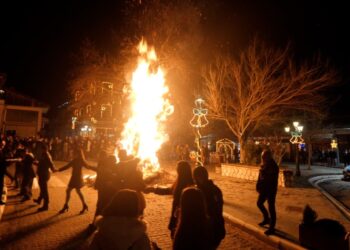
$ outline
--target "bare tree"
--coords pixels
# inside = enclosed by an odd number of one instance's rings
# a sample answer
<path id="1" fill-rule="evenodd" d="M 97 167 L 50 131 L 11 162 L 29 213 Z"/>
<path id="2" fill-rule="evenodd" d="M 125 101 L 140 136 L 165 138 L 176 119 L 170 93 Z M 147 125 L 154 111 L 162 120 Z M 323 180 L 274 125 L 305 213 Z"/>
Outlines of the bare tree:
<path id="1" fill-rule="evenodd" d="M 322 115 L 322 108 L 327 98 L 321 93 L 328 87 L 336 83 L 338 79 L 335 71 L 329 67 L 328 63 L 322 61 L 319 56 L 311 63 L 304 62 L 296 64 L 291 57 L 289 46 L 282 50 L 269 48 L 256 38 L 240 55 L 238 59 L 227 56 L 220 57 L 203 71 L 204 86 L 205 96 L 212 118 L 225 121 L 229 128 L 237 138 L 241 146 L 241 162 L 245 162 L 245 153 L 244 148 L 250 134 L 263 125 L 276 121 L 289 110 L 297 110 Z"/>

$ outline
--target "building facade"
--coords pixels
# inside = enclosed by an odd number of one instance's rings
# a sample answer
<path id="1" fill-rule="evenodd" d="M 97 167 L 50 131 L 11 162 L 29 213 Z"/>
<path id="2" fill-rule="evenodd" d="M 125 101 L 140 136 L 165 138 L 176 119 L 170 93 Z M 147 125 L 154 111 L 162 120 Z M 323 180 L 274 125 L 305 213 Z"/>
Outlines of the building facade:
<path id="1" fill-rule="evenodd" d="M 70 103 L 70 107 L 72 114 L 72 124 L 71 128 L 79 134 L 83 136 L 89 136 L 93 137 L 99 135 L 103 135 L 105 136 L 119 134 L 122 125 L 123 115 L 122 105 L 123 101 L 123 88 L 118 84 L 108 81 L 93 81 L 78 89 L 73 92 L 74 95 Z"/>
<path id="2" fill-rule="evenodd" d="M 43 128 L 47 120 L 43 118 L 43 115 L 48 112 L 49 106 L 34 99 L 25 95 L 19 93 L 13 90 L 7 89 L 1 89 L 0 106 L 0 126 L 2 134 L 10 134 L 22 137 L 27 137 L 36 136 Z"/>

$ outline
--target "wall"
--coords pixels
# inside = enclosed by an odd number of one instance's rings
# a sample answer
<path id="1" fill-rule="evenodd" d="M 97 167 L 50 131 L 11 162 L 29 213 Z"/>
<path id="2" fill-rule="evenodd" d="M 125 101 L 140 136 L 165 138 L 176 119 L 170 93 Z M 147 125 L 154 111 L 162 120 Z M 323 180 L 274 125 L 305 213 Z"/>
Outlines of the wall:
<path id="1" fill-rule="evenodd" d="M 222 176 L 228 176 L 243 179 L 255 181 L 257 181 L 259 173 L 259 168 L 261 168 L 257 166 L 245 165 L 225 164 L 221 164 L 221 172 Z M 290 187 L 292 184 L 292 172 L 289 170 L 280 170 L 278 182 L 278 185 L 284 187 Z"/>

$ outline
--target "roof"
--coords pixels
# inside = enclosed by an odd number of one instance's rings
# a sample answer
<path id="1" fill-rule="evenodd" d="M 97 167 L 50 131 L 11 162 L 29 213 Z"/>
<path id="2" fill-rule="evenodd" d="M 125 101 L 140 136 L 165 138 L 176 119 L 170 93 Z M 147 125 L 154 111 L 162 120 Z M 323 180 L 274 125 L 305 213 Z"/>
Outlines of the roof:
<path id="1" fill-rule="evenodd" d="M 34 107 L 38 107 L 49 108 L 49 105 L 43 102 L 37 100 L 32 97 L 26 95 L 18 92 L 13 89 L 9 89 L 5 88 L 2 90 L 5 92 L 1 93 L 0 99 L 4 99 L 6 104 L 9 105 L 29 106 Z"/>

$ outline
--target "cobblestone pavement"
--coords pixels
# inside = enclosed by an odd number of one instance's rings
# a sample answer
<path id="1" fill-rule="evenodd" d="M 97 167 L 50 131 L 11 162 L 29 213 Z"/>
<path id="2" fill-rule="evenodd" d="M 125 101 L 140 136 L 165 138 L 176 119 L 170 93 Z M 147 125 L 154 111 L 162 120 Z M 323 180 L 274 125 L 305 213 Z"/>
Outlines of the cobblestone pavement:
<path id="1" fill-rule="evenodd" d="M 83 192 L 90 211 L 80 216 L 79 212 L 82 207 L 77 196 L 73 190 L 68 212 L 63 214 L 57 214 L 63 205 L 65 196 L 65 188 L 69 178 L 70 172 L 65 170 L 65 172 L 53 174 L 49 182 L 50 204 L 49 211 L 41 212 L 37 212 L 38 206 L 31 201 L 20 203 L 20 197 L 15 196 L 17 190 L 9 189 L 7 203 L 3 217 L 0 223 L 0 249 L 12 250 L 19 249 L 87 249 L 91 236 L 87 230 L 88 224 L 92 221 L 96 200 L 96 191 L 91 188 L 83 188 Z M 146 194 L 147 207 L 145 211 L 145 219 L 148 223 L 148 229 L 150 237 L 154 241 L 163 249 L 171 249 L 171 242 L 167 227 L 171 206 L 171 196 L 160 196 L 153 194 Z M 227 235 L 218 249 L 272 249 L 270 246 L 241 230 L 227 223 L 226 225 Z M 38 194 L 37 184 L 33 192 L 36 198 Z M 165 180 L 162 184 L 169 184 Z"/>
<path id="2" fill-rule="evenodd" d="M 313 166 L 311 170 L 307 169 L 307 166 L 301 164 L 302 176 L 295 178 L 293 187 L 289 188 L 279 187 L 276 200 L 277 220 L 277 236 L 291 241 L 298 244 L 299 226 L 302 220 L 303 210 L 306 204 L 309 204 L 312 208 L 316 210 L 318 214 L 318 218 L 329 218 L 339 221 L 350 233 L 350 221 L 320 192 L 309 183 L 308 179 L 313 176 L 325 175 L 329 174 L 336 175 L 342 172 L 342 169 L 329 168 L 325 167 Z M 263 235 L 264 229 L 257 226 L 257 222 L 261 221 L 262 217 L 256 205 L 257 196 L 256 189 L 256 181 L 234 178 L 225 176 L 221 176 L 220 168 L 211 169 L 209 174 L 211 179 L 222 189 L 225 204 L 224 211 L 234 217 L 255 227 Z M 349 187 L 350 182 L 345 182 L 337 181 L 333 189 L 326 187 L 327 191 L 334 194 L 335 198 L 346 204 L 349 202 Z M 170 171 L 174 172 L 174 166 Z M 171 169 L 168 166 L 167 170 Z"/>

